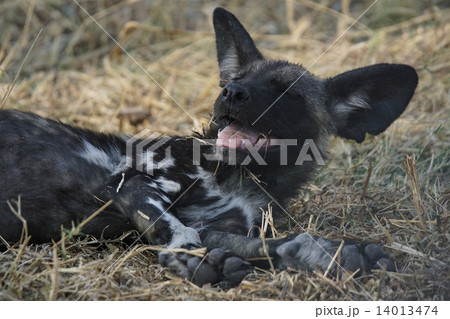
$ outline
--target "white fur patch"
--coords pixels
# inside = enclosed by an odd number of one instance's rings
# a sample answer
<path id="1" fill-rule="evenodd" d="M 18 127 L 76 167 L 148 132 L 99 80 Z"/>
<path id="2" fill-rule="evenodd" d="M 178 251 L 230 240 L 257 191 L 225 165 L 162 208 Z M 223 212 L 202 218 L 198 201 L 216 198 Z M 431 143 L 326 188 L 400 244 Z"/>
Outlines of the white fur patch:
<path id="1" fill-rule="evenodd" d="M 187 174 L 188 177 L 192 179 L 198 179 L 202 180 L 203 183 L 206 183 L 211 184 L 210 186 L 214 186 L 217 185 L 213 182 L 215 182 L 215 179 L 213 174 L 208 172 L 205 170 L 200 166 L 196 166 L 197 172 L 197 174 Z M 215 184 L 213 185 L 212 185 L 213 183 Z"/>
<path id="2" fill-rule="evenodd" d="M 181 190 L 181 186 L 179 183 L 166 179 L 162 177 L 160 177 L 154 181 L 159 184 L 159 186 L 164 192 L 169 193 L 176 193 L 180 191 Z"/>
<path id="3" fill-rule="evenodd" d="M 156 153 L 152 151 L 144 151 L 142 152 L 138 152 L 135 156 L 136 165 L 135 168 L 139 171 L 146 172 L 151 175 L 152 175 L 154 171 L 159 170 L 165 171 L 169 168 L 175 166 L 175 160 L 169 155 L 171 154 L 166 154 L 162 160 L 158 162 L 155 159 Z M 132 158 L 128 156 L 127 162 L 129 167 L 132 167 Z M 171 152 L 166 152 L 169 153 Z"/>
<path id="4" fill-rule="evenodd" d="M 114 171 L 114 164 L 112 159 L 110 155 L 108 155 L 105 151 L 101 149 L 96 147 L 87 141 L 85 139 L 83 142 L 84 148 L 85 149 L 80 152 L 80 156 L 90 162 L 97 165 L 105 168 L 111 171 L 111 172 Z"/>
<path id="5" fill-rule="evenodd" d="M 149 197 L 148 199 L 147 197 L 147 203 L 148 203 L 154 206 L 162 212 L 166 211 L 165 210 L 160 202 L 154 199 Z"/>
<path id="6" fill-rule="evenodd" d="M 165 202 L 167 203 L 171 203 L 171 201 L 166 195 L 162 194 L 158 194 L 161 199 Z"/>
<path id="7" fill-rule="evenodd" d="M 241 222 L 246 223 L 250 228 L 254 223 L 255 219 L 260 216 L 260 211 L 258 207 L 266 208 L 268 201 L 265 197 L 260 196 L 257 194 L 243 192 L 246 188 L 235 187 L 222 189 L 217 186 L 214 174 L 209 172 L 198 166 L 197 169 L 197 174 L 188 174 L 189 177 L 193 179 L 200 179 L 207 198 L 217 197 L 221 199 L 207 205 L 193 205 L 179 210 L 179 214 L 192 222 L 196 220 L 202 219 L 207 223 L 207 219 L 212 219 L 220 215 L 225 213 L 235 207 L 239 208 L 242 212 L 245 219 Z M 234 182 L 238 185 L 239 179 Z"/>
<path id="8" fill-rule="evenodd" d="M 348 104 L 355 107 L 365 109 L 369 109 L 371 108 L 369 104 L 367 102 L 367 98 L 365 95 L 357 93 L 352 95 L 348 98 L 347 103 Z"/>
<path id="9" fill-rule="evenodd" d="M 157 189 L 158 187 L 158 185 L 152 181 L 152 182 L 147 183 L 147 185 L 153 188 Z"/>
<path id="10" fill-rule="evenodd" d="M 340 119 L 345 119 L 353 112 L 358 109 L 364 109 L 368 110 L 372 108 L 370 106 L 367 102 L 367 99 L 365 95 L 360 93 L 356 93 L 351 95 L 345 100 L 335 105 L 334 110 L 334 114 Z"/>
<path id="11" fill-rule="evenodd" d="M 220 72 L 224 72 L 226 73 L 228 77 L 232 78 L 235 74 L 240 68 L 239 64 L 238 57 L 236 50 L 234 47 L 230 47 L 227 52 L 225 56 L 220 62 Z"/>
<path id="12" fill-rule="evenodd" d="M 119 164 L 116 165 L 114 169 L 111 173 L 111 175 L 116 175 L 124 172 L 128 167 L 126 163 L 127 160 L 125 156 L 123 156 L 120 161 Z"/>
<path id="13" fill-rule="evenodd" d="M 173 232 L 172 241 L 168 244 L 168 248 L 177 248 L 181 247 L 186 244 L 191 244 L 195 246 L 201 246 L 201 241 L 198 233 L 193 229 L 189 227 L 184 226 L 180 221 L 173 216 L 169 214 L 165 214 L 161 217 L 169 223 L 170 227 Z"/>

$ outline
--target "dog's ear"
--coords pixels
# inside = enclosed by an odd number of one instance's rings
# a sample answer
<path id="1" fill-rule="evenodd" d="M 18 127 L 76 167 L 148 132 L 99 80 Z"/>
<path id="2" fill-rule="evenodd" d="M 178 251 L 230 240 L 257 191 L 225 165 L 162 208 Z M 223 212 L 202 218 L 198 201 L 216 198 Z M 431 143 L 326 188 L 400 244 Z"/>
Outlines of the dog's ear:
<path id="1" fill-rule="evenodd" d="M 216 37 L 216 42 L 219 66 L 220 70 L 220 81 L 222 86 L 235 77 L 238 71 L 243 67 L 249 63 L 263 58 L 263 57 L 256 47 L 251 37 L 234 15 L 222 8 L 216 8 L 213 15 L 213 21 Z"/>
<path id="2" fill-rule="evenodd" d="M 357 69 L 343 73 L 333 78 L 326 80 L 326 92 L 328 99 L 327 106 L 335 125 L 337 135 L 345 138 L 352 139 L 360 143 L 364 141 L 366 133 L 376 135 L 382 132 L 396 119 L 402 114 L 412 97 L 418 82 L 417 74 L 411 66 L 397 64 L 378 64 Z"/>

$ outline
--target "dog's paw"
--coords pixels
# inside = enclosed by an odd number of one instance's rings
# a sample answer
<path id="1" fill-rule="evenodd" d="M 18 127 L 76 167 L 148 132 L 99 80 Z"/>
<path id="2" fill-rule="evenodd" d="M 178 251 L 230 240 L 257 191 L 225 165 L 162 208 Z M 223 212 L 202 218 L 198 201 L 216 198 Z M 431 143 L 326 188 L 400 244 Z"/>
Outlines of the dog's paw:
<path id="1" fill-rule="evenodd" d="M 385 267 L 387 271 L 397 272 L 395 262 L 390 258 L 388 254 L 384 252 L 380 246 L 376 244 L 371 243 L 369 244 L 360 244 L 358 245 L 363 252 L 363 255 L 367 261 L 369 266 L 369 271 L 372 269 L 380 269 Z"/>
<path id="2" fill-rule="evenodd" d="M 339 243 L 304 233 L 296 236 L 292 239 L 279 246 L 276 250 L 281 259 L 280 264 L 282 268 L 290 267 L 296 269 L 303 269 L 307 270 L 318 269 L 324 270 L 328 268 L 339 246 Z M 359 270 L 359 273 L 368 273 L 373 269 L 378 269 L 384 267 L 389 271 L 395 271 L 395 264 L 381 248 L 375 244 L 360 244 L 345 244 L 340 254 L 331 267 L 331 273 L 336 274 L 343 271 L 353 272 Z"/>
<path id="3" fill-rule="evenodd" d="M 187 253 L 178 253 L 160 252 L 159 257 L 160 263 L 177 271 L 179 275 L 188 279 L 199 286 L 209 283 L 225 289 L 233 287 L 239 284 L 242 280 L 251 270 L 250 264 L 241 258 L 233 254 L 229 251 L 221 248 L 215 248 L 202 257 L 195 256 Z"/>
<path id="4" fill-rule="evenodd" d="M 195 283 L 200 286 L 207 283 L 212 283 L 224 289 L 233 287 L 239 284 L 247 274 L 251 271 L 252 267 L 248 262 L 225 249 L 221 248 L 215 248 L 208 253 L 204 258 L 197 257 L 191 258 L 188 262 L 188 267 L 191 275 L 190 279 Z"/>

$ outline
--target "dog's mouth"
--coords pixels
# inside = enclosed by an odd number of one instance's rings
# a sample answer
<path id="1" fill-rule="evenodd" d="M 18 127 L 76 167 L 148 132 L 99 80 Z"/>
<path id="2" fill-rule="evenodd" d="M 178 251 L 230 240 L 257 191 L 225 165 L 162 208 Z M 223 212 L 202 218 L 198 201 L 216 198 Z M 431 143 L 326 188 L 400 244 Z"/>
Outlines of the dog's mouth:
<path id="1" fill-rule="evenodd" d="M 225 121 L 229 123 L 222 129 L 218 133 L 216 142 L 216 146 L 226 147 L 231 149 L 248 150 L 248 147 L 257 145 L 261 148 L 266 148 L 275 146 L 279 144 L 278 139 L 272 136 L 261 133 L 249 127 L 243 125 L 242 123 L 235 119 L 227 118 Z"/>

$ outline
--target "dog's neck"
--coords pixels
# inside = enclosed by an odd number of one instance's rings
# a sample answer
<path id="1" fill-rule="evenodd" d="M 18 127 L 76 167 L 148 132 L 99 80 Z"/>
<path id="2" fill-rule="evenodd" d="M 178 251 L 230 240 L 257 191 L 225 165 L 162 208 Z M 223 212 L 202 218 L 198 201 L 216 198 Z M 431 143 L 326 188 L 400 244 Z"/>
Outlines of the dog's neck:
<path id="1" fill-rule="evenodd" d="M 248 165 L 231 165 L 223 161 L 210 161 L 204 159 L 199 163 L 203 169 L 214 174 L 219 187 L 227 189 L 230 188 L 230 183 L 235 189 L 237 184 L 253 193 L 258 194 L 264 193 L 270 201 L 275 201 L 284 208 L 291 198 L 298 194 L 300 188 L 306 184 L 314 173 L 317 166 L 316 161 L 311 161 L 305 162 L 301 165 L 259 165 L 255 161 L 251 161 Z M 322 155 L 325 159 L 325 154 Z"/>

